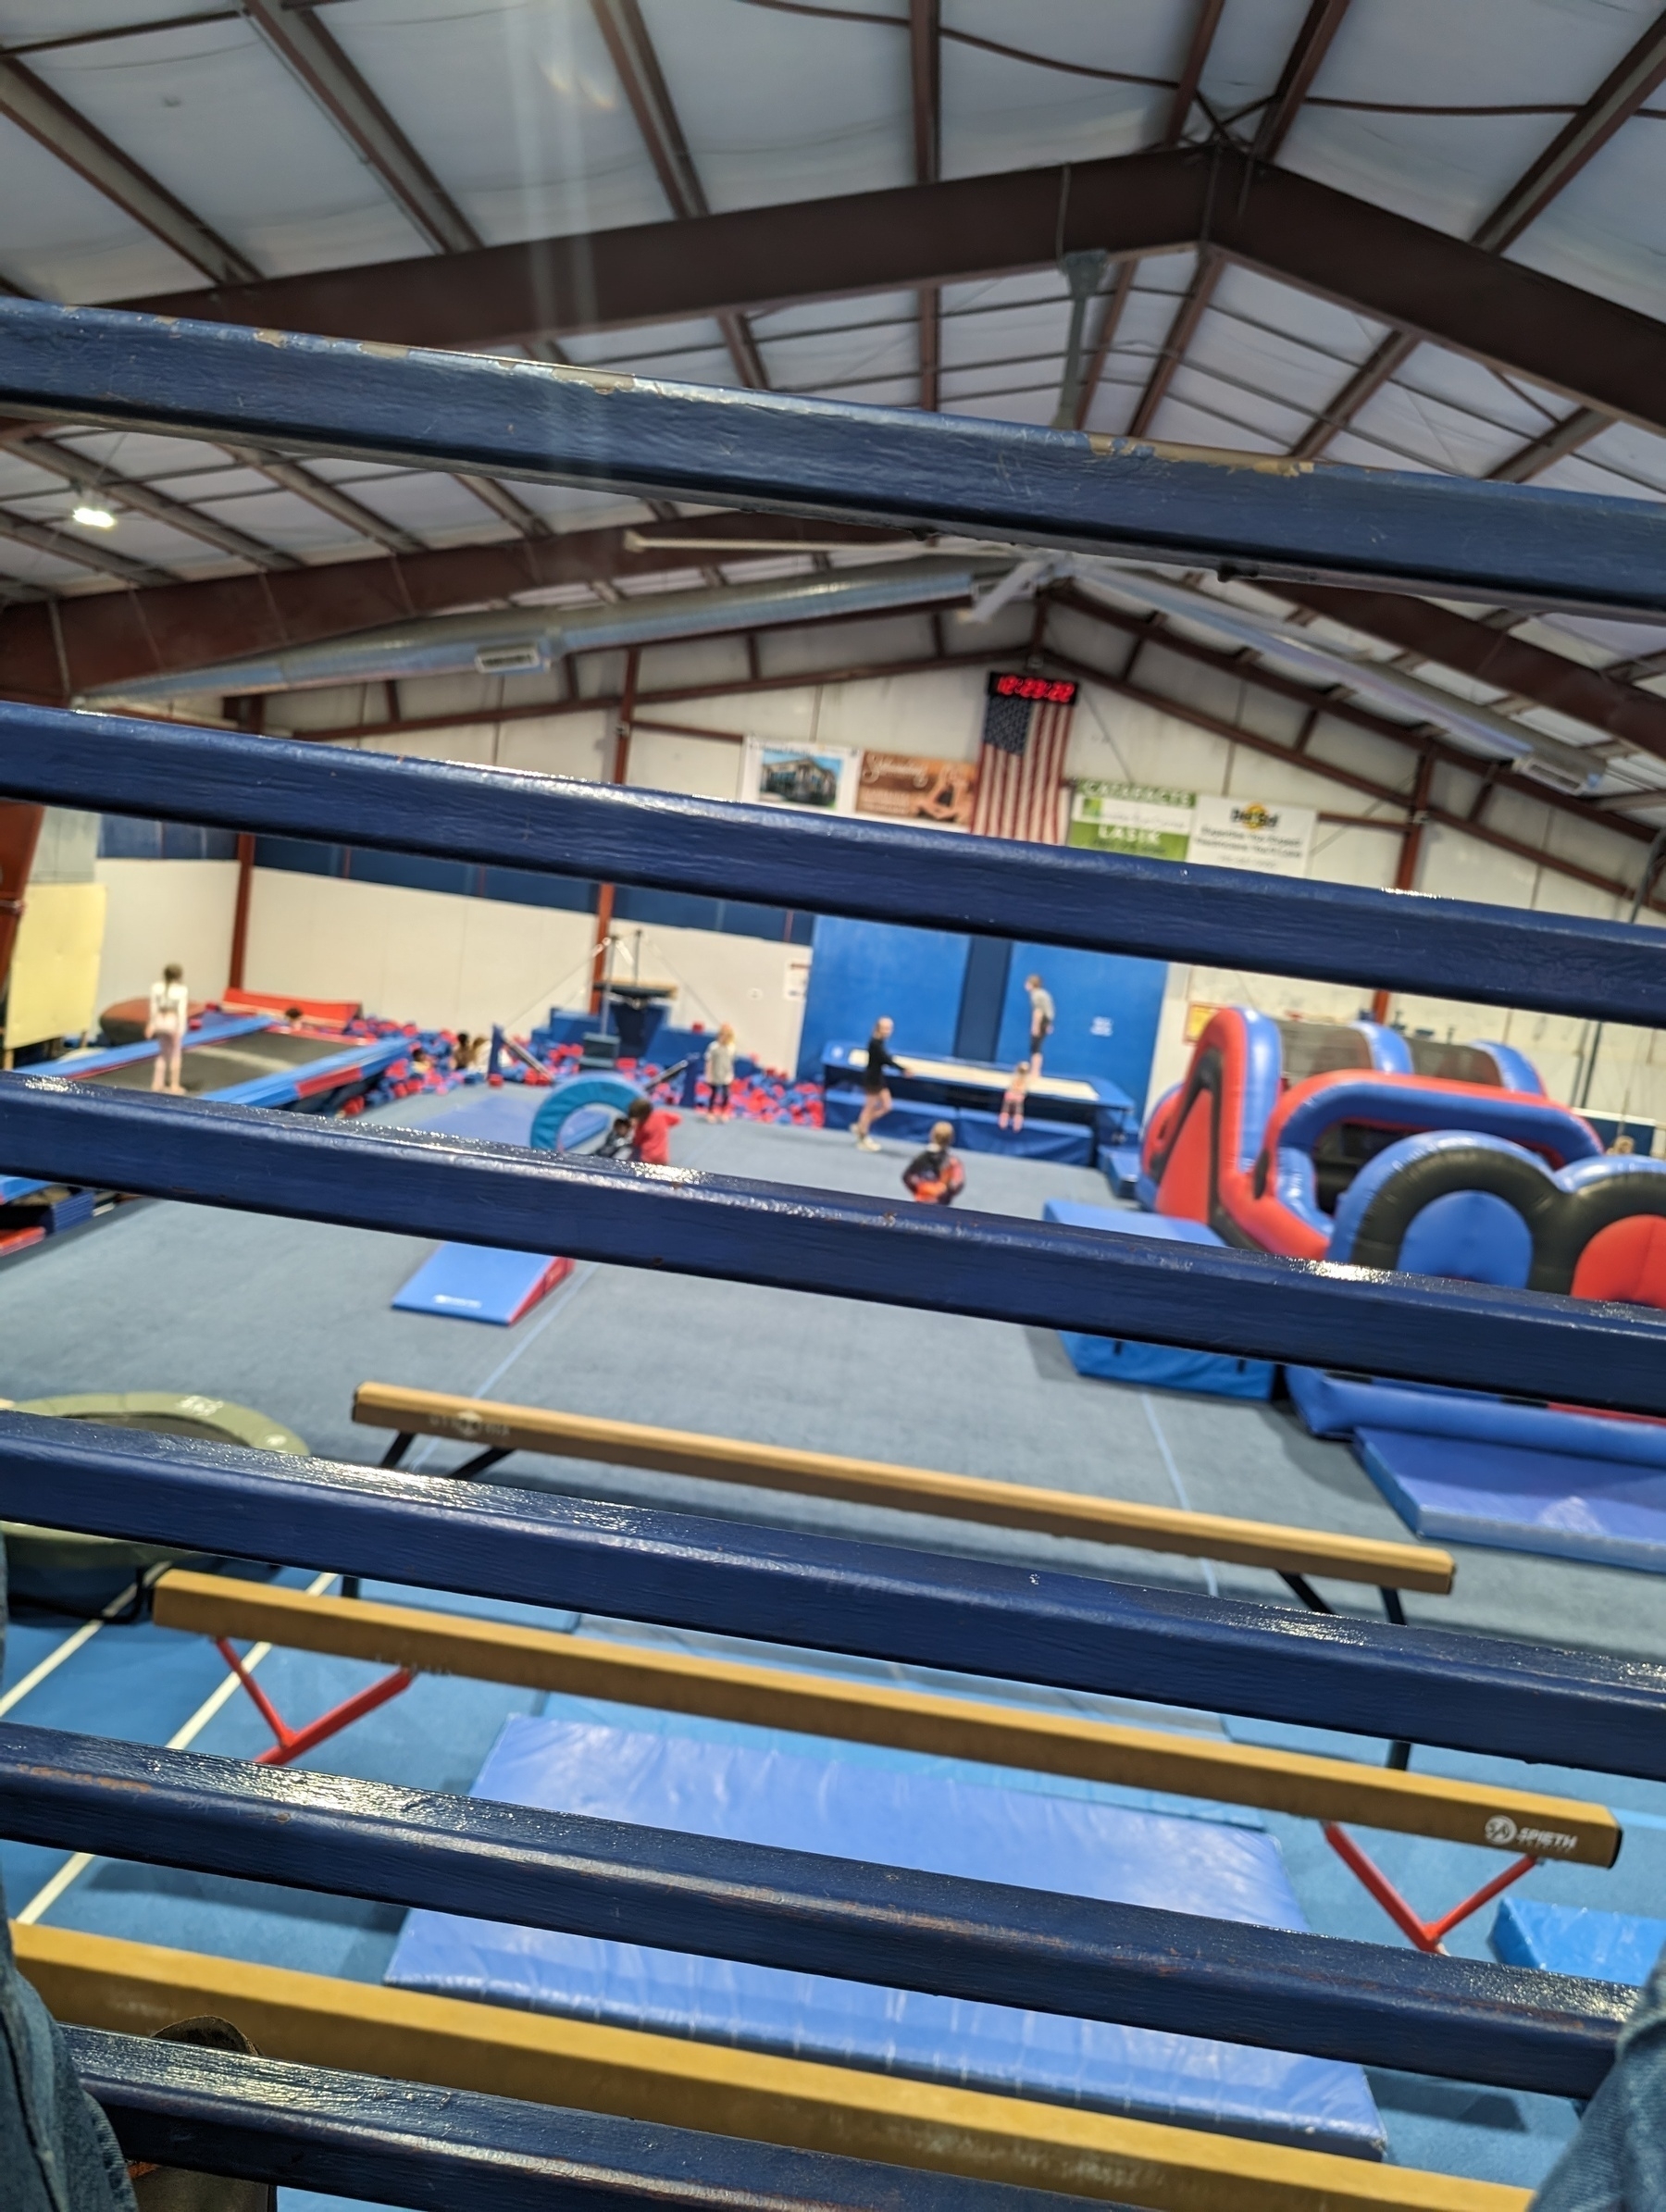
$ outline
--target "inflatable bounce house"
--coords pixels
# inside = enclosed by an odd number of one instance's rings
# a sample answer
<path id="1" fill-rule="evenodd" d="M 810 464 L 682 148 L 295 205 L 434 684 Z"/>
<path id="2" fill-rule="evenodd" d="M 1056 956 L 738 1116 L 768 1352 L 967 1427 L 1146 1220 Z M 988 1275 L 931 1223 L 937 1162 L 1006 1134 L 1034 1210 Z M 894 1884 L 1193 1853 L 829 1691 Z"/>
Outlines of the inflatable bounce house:
<path id="1" fill-rule="evenodd" d="M 1241 1007 L 1217 1011 L 1198 1040 L 1186 1078 L 1155 1104 L 1143 1135 L 1138 1191 L 1146 1217 L 1091 1209 L 1093 1224 L 1458 1280 L 1666 1308 L 1666 1161 L 1607 1153 L 1585 1119 L 1549 1100 L 1532 1064 L 1506 1045 L 1439 1043 L 1365 1022 L 1279 1021 Z M 1287 1386 L 1310 1429 L 1324 1436 L 1350 1435 L 1362 1463 L 1409 1524 L 1423 1534 L 1666 1570 L 1666 1423 L 1353 1374 L 1289 1368 Z M 1256 1363 L 1170 1353 L 1203 1371 L 1197 1375 L 1125 1374 L 1237 1395 L 1268 1395 L 1272 1370 L 1243 1379 Z"/>

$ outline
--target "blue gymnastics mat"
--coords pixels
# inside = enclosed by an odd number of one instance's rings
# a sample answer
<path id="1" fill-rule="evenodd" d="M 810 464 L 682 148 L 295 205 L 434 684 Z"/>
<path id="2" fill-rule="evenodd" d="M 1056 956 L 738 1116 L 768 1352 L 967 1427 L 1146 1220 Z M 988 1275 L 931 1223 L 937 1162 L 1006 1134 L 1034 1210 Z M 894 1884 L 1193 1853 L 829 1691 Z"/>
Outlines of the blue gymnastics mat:
<path id="1" fill-rule="evenodd" d="M 1291 1365 L 1286 1372 L 1289 1391 L 1310 1432 L 1324 1437 L 1343 1436 L 1360 1429 L 1411 1431 L 1519 1448 L 1529 1452 L 1624 1462 L 1632 1466 L 1666 1470 L 1666 1423 L 1649 1419 L 1625 1420 L 1545 1404 L 1522 1403 L 1486 1394 Z"/>
<path id="2" fill-rule="evenodd" d="M 1351 2065 L 1130 2028 L 1077 2020 L 417 1910 L 410 1914 L 385 1979 L 390 1984 L 963 2085 L 1215 2128 L 1369 2157 L 1381 2156 L 1384 2131 L 1361 2070 Z M 1294 1929 L 1306 1927 L 1274 1840 L 1258 1826 L 1130 1809 L 1075 1785 L 991 1787 L 952 1762 L 863 1750 L 818 1756 L 809 1738 L 673 1722 L 655 1731 L 582 1717 L 509 1719 L 474 1785 L 473 1796 L 636 1823 Z M 619 1709 L 561 1701 L 582 1715 Z"/>
<path id="3" fill-rule="evenodd" d="M 1271 1398 L 1277 1370 L 1273 1363 L 1242 1357 L 1061 1330 L 1060 1340 L 1075 1371 L 1087 1376 L 1129 1385 L 1169 1388 L 1198 1394 L 1262 1400 Z M 1139 1211 L 1096 1206 L 1062 1199 L 1050 1199 L 1043 1206 L 1043 1219 L 1109 1235 L 1218 1247 L 1222 1239 L 1206 1224 Z"/>
<path id="4" fill-rule="evenodd" d="M 1642 1986 L 1666 1945 L 1666 1920 L 1590 1908 L 1539 1903 L 1511 1897 L 1501 1904 L 1488 1941 L 1500 1962 L 1583 1978 Z"/>
<path id="5" fill-rule="evenodd" d="M 393 1309 L 500 1325 L 512 1325 L 549 1293 L 572 1269 L 568 1259 L 459 1244 L 441 1245 L 404 1284 L 391 1302 Z"/>
<path id="6" fill-rule="evenodd" d="M 1359 1430 L 1354 1438 L 1355 1455 L 1408 1527 L 1424 1537 L 1616 1565 L 1666 1574 L 1666 1473 L 1611 1460 L 1567 1456 L 1442 1435 L 1386 1430 Z"/>

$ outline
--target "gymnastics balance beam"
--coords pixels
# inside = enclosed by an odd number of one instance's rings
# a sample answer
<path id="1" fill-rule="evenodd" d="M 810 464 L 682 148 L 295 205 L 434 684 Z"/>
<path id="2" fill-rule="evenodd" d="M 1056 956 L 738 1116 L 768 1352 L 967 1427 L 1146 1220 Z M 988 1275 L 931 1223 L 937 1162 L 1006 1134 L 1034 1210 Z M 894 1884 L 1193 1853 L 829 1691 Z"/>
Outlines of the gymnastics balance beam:
<path id="1" fill-rule="evenodd" d="M 1451 1554 L 1433 1547 L 1342 1535 L 955 1474 L 367 1381 L 355 1392 L 352 1418 L 362 1424 L 397 1431 L 399 1445 L 382 1462 L 394 1467 L 416 1434 L 451 1438 L 483 1448 L 464 1472 L 479 1473 L 516 1450 L 550 1454 L 1087 1540 L 1263 1568 L 1286 1576 L 1320 1575 L 1389 1590 L 1448 1594 L 1456 1571 Z"/>
<path id="2" fill-rule="evenodd" d="M 146 2036 L 177 2020 L 205 2013 L 232 2019 L 271 2060 L 603 2114 L 669 2127 L 1175 2212 L 1526 2212 L 1527 2191 L 1020 2097 L 981 2092 L 462 1999 L 436 1996 L 50 1927 L 12 1925 L 18 1962 L 56 2017 L 68 2025 Z"/>
<path id="3" fill-rule="evenodd" d="M 462 1615 L 347 1598 L 310 1596 L 298 1590 L 176 1569 L 159 1579 L 153 1594 L 156 1624 L 216 1637 L 241 1636 L 311 1652 L 528 1688 L 1106 1783 L 1498 1848 L 1535 1848 L 1537 1857 L 1605 1867 L 1617 1859 L 1622 1833 L 1611 1812 L 1595 1804 L 1153 1730 L 618 1644 Z"/>

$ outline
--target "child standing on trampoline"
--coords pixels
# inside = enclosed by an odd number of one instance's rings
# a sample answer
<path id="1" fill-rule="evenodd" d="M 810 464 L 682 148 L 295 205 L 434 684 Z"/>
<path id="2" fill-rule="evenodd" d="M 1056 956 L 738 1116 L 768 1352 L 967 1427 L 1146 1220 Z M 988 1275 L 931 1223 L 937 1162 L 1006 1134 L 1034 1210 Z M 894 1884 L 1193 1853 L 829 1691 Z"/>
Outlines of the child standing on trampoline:
<path id="1" fill-rule="evenodd" d="M 1041 1075 L 1043 1054 L 1047 1040 L 1055 1026 L 1056 1017 L 1054 1002 L 1040 976 L 1033 973 L 1025 981 L 1030 1007 L 1030 1072 L 1033 1078 Z"/>
<path id="2" fill-rule="evenodd" d="M 189 1020 L 189 997 L 180 965 L 168 963 L 159 982 L 152 986 L 145 1036 L 157 1043 L 157 1055 L 153 1073 L 152 1090 L 184 1096 L 181 1075 L 182 1045 Z"/>

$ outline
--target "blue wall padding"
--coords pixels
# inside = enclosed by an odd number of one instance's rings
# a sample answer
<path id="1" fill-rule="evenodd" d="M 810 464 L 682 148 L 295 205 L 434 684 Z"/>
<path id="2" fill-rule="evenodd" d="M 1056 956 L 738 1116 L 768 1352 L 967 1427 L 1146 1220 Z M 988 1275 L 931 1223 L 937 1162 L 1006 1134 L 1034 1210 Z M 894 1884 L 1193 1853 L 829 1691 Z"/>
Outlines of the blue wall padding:
<path id="1" fill-rule="evenodd" d="M 889 1014 L 896 1025 L 893 1044 L 897 1054 L 953 1055 L 970 942 L 967 936 L 821 915 L 817 917 L 797 1070 L 798 1080 L 820 1080 L 825 1045 L 832 1039 L 867 1038 L 877 1017 Z"/>
<path id="2" fill-rule="evenodd" d="M 1523 1450 L 1607 1460 L 1636 1468 L 1666 1469 L 1666 1423 L 1644 1419 L 1622 1419 L 1509 1401 L 1483 1394 L 1293 1366 L 1285 1370 L 1290 1392 L 1310 1431 L 1320 1436 L 1344 1436 L 1360 1428 L 1412 1432 L 1520 1448 Z"/>
<path id="3" fill-rule="evenodd" d="M 1666 1575 L 1666 1473 L 1511 1447 L 1420 1434 L 1364 1429 L 1353 1438 L 1357 1456 L 1395 1510 L 1414 1532 L 1429 1538 L 1605 1563 Z"/>
<path id="4" fill-rule="evenodd" d="M 566 1259 L 460 1244 L 441 1245 L 416 1272 L 390 1302 L 394 1309 L 499 1325 L 511 1325 L 553 1289 L 571 1267 Z"/>
<path id="5" fill-rule="evenodd" d="M 877 1136 L 894 1141 L 926 1144 L 931 1128 L 940 1120 L 955 1118 L 945 1110 L 927 1101 L 904 1100 L 895 1102 L 889 1113 L 870 1125 Z M 827 1090 L 825 1104 L 825 1127 L 837 1130 L 852 1129 L 859 1117 L 864 1094 L 852 1086 L 841 1086 Z"/>
<path id="6" fill-rule="evenodd" d="M 1277 1372 L 1274 1363 L 1181 1348 L 1061 1330 L 1060 1342 L 1078 1373 L 1095 1379 L 1233 1398 L 1265 1399 L 1271 1396 Z M 1191 1220 L 1052 1199 L 1044 1203 L 1043 1219 L 1113 1236 L 1215 1246 L 1222 1241 L 1210 1226 Z"/>
<path id="7" fill-rule="evenodd" d="M 975 936 L 970 938 L 957 1022 L 954 1050 L 956 1057 L 988 1063 L 996 1061 L 1013 948 L 1008 940 Z"/>
<path id="8" fill-rule="evenodd" d="M 562 1718 L 511 1718 L 476 1781 L 473 1795 L 690 1833 L 1291 1929 L 1305 1927 L 1274 1840 L 1257 1827 L 1132 1809 L 1066 1783 L 996 1787 L 950 1762 L 844 1748 L 821 1753 L 808 1739 L 756 1730 L 611 1725 L 608 1708 L 561 1700 Z M 1015 2092 L 1369 2156 L 1379 2155 L 1383 2131 L 1362 2074 L 1351 2065 L 946 1998 L 416 1910 L 410 1915 L 385 1980 L 391 1984 L 1000 2091 Z"/>
<path id="9" fill-rule="evenodd" d="M 1422 1208 L 1406 1227 L 1397 1263 L 1401 1272 L 1521 1288 L 1526 1286 L 1533 1253 L 1531 1230 L 1518 1210 L 1494 1192 L 1471 1190 L 1448 1192 Z"/>
<path id="10" fill-rule="evenodd" d="M 1028 1053 L 1030 1009 L 1024 980 L 1032 973 L 1039 973 L 1055 1002 L 1058 1025 L 1045 1050 L 1044 1063 L 1062 1072 L 1106 1078 L 1140 1103 L 1147 1094 L 1167 974 L 1163 962 L 1019 942 L 1012 950 L 996 1057 L 1009 1066 Z"/>
<path id="11" fill-rule="evenodd" d="M 1666 1945 L 1666 1920 L 1571 1906 L 1538 1903 L 1512 1896 L 1501 1904 L 1489 1937 L 1490 1946 L 1501 1962 L 1587 1979 L 1642 1986 Z"/>

